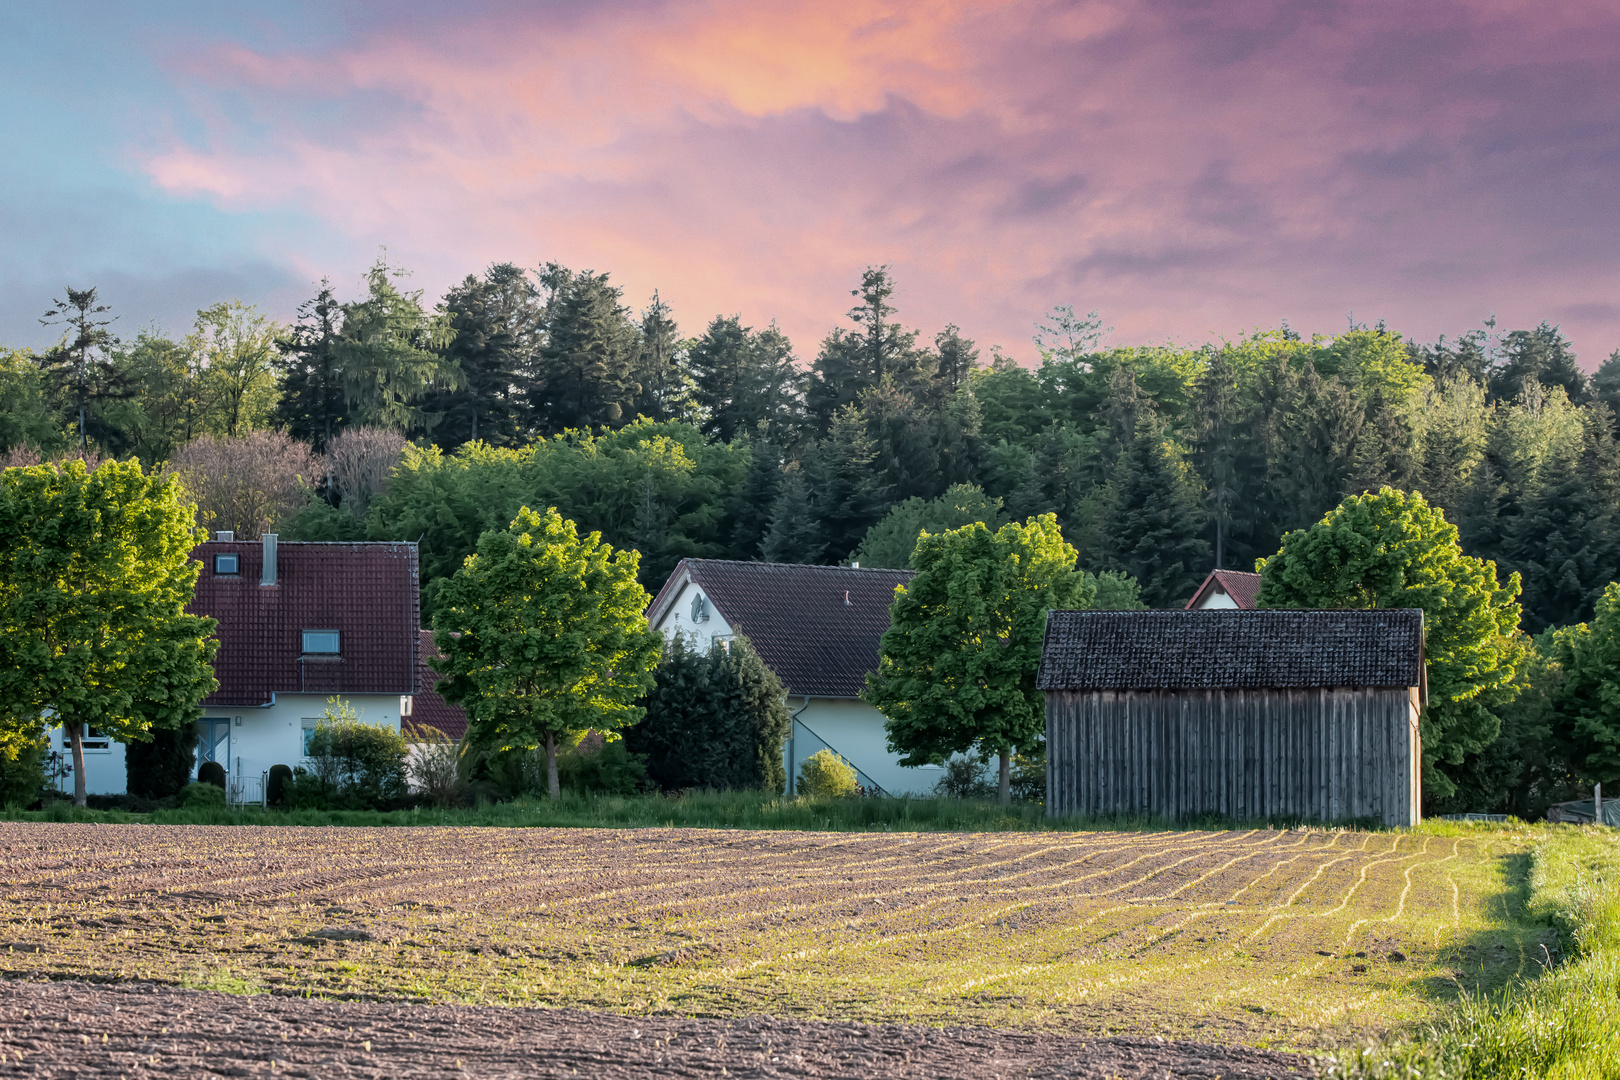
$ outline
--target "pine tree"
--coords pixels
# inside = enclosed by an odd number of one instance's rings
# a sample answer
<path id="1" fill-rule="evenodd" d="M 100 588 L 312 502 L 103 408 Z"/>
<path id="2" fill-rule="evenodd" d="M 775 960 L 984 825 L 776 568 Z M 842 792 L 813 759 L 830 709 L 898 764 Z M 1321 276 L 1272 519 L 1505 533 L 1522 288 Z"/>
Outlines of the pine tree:
<path id="1" fill-rule="evenodd" d="M 66 406 L 81 454 L 87 450 L 92 440 L 104 445 L 115 432 L 101 415 L 103 405 L 133 396 L 135 392 L 113 362 L 112 352 L 118 341 L 108 328 L 115 319 L 99 318 L 112 309 L 99 301 L 97 287 L 86 290 L 67 289 L 39 321 L 44 325 L 63 325 L 69 332 L 61 344 L 42 355 L 39 362 L 48 386 Z"/>
<path id="2" fill-rule="evenodd" d="M 929 422 L 937 419 L 920 406 L 912 393 L 899 388 L 891 378 L 886 377 L 877 387 L 863 396 L 859 404 L 860 417 L 872 446 L 872 467 L 876 484 L 891 502 L 913 497 L 932 498 L 946 489 L 936 447 L 938 426 Z"/>
<path id="3" fill-rule="evenodd" d="M 889 377 L 899 389 L 920 389 L 936 375 L 938 358 L 916 347 L 917 330 L 908 330 L 892 318 L 896 310 L 889 302 L 896 289 L 887 265 L 866 268 L 859 287 L 850 294 L 862 301 L 847 314 L 856 327 L 855 333 L 836 328 L 824 341 L 813 367 L 806 394 L 810 418 L 818 431 L 828 431 L 837 413 Z"/>
<path id="4" fill-rule="evenodd" d="M 813 460 L 815 518 L 826 546 L 825 555 L 836 562 L 845 559 L 892 500 L 882 484 L 884 477 L 875 468 L 877 451 L 860 411 L 855 406 L 847 406 L 835 416 L 827 437 L 816 450 Z"/>
<path id="5" fill-rule="evenodd" d="M 1112 487 L 1110 512 L 1103 525 L 1103 545 L 1112 568 L 1139 579 L 1142 599 L 1150 608 L 1180 607 L 1211 568 L 1211 552 L 1203 536 L 1204 524 L 1198 497 L 1186 466 L 1152 422 L 1144 422 L 1119 458 Z"/>
<path id="6" fill-rule="evenodd" d="M 512 263 L 492 265 L 481 279 L 471 274 L 447 292 L 438 309 L 451 334 L 443 356 L 457 367 L 460 377 L 458 385 L 442 388 L 425 400 L 423 410 L 432 420 L 433 441 L 448 450 L 474 440 L 500 446 L 521 442 L 530 427 L 527 404 L 540 330 L 539 292 L 524 271 Z"/>
<path id="7" fill-rule="evenodd" d="M 827 546 L 815 517 L 810 490 L 800 463 L 792 462 L 785 467 L 779 493 L 771 508 L 769 524 L 760 546 L 760 556 L 767 562 L 816 564 L 820 562 Z"/>
<path id="8" fill-rule="evenodd" d="M 541 271 L 541 285 L 547 294 L 544 311 L 545 341 L 540 351 L 536 387 L 531 395 L 537 423 L 542 433 L 553 434 L 566 429 L 588 429 L 598 425 L 621 426 L 634 418 L 631 408 L 640 388 L 634 377 L 640 361 L 641 335 L 621 301 L 621 290 L 609 283 L 608 275 L 587 271 L 576 273 L 552 262 Z"/>
<path id="9" fill-rule="evenodd" d="M 1545 388 L 1562 387 L 1570 401 L 1579 403 L 1586 397 L 1586 377 L 1578 364 L 1571 344 L 1562 337 L 1558 327 L 1543 322 L 1532 331 L 1512 331 L 1503 337 L 1500 359 L 1490 373 L 1489 388 L 1492 400 L 1510 400 L 1523 394 L 1528 384 L 1534 382 Z"/>
<path id="10" fill-rule="evenodd" d="M 1246 418 L 1239 398 L 1236 373 L 1223 349 L 1215 351 L 1198 380 L 1194 408 L 1197 421 L 1197 435 L 1191 460 L 1204 481 L 1208 519 L 1213 530 L 1215 568 L 1227 567 L 1233 520 L 1245 504 L 1245 472 L 1240 466 L 1240 430 Z"/>
<path id="11" fill-rule="evenodd" d="M 324 453 L 328 445 L 348 425 L 350 412 L 346 395 L 339 347 L 343 310 L 328 280 L 323 278 L 318 294 L 298 307 L 294 324 L 276 346 L 281 355 L 281 391 L 275 414 L 277 422 L 295 439 L 311 443 L 316 453 Z"/>
<path id="12" fill-rule="evenodd" d="M 639 325 L 641 344 L 635 378 L 639 388 L 632 404 L 634 413 L 659 421 L 687 419 L 692 409 L 691 381 L 686 369 L 684 349 L 670 308 L 656 291 L 649 306 L 643 311 Z"/>
<path id="13" fill-rule="evenodd" d="M 730 558 L 749 559 L 760 557 L 762 544 L 770 528 L 772 513 L 782 489 L 784 458 L 781 449 L 772 441 L 768 427 L 755 438 L 743 437 L 740 441 L 749 454 L 749 465 L 741 484 L 732 495 L 727 505 L 728 537 L 727 548 Z M 806 494 L 806 512 L 808 516 L 808 498 Z"/>

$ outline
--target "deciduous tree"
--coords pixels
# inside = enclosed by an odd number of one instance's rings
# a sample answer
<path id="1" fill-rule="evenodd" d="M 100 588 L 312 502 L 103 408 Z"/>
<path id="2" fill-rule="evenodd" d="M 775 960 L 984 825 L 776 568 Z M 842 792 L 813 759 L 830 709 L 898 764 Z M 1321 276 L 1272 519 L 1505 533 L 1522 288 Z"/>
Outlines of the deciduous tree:
<path id="1" fill-rule="evenodd" d="M 934 763 L 971 749 L 1000 756 L 1000 798 L 1010 800 L 1010 756 L 1013 748 L 1040 740 L 1044 724 L 1043 696 L 1035 687 L 1047 612 L 1055 608 L 1083 608 L 1090 604 L 1095 590 L 1075 568 L 1077 552 L 1063 540 L 1054 515 L 1048 514 L 1023 524 L 1011 523 L 993 533 L 982 522 L 919 538 L 912 560 L 915 576 L 897 590 L 891 609 L 891 626 L 881 639 L 879 669 L 869 675 L 863 697 L 885 714 L 888 746 L 906 766 Z"/>
<path id="2" fill-rule="evenodd" d="M 549 794 L 559 797 L 555 744 L 566 733 L 592 729 L 610 736 L 640 719 L 644 711 L 637 701 L 651 686 L 664 640 L 649 627 L 644 612 L 651 598 L 637 581 L 639 553 L 613 550 L 596 532 L 581 538 L 574 523 L 551 509 L 539 514 L 524 506 L 505 530 L 487 532 L 478 540 L 477 551 L 440 589 L 433 619 L 436 646 L 444 658 L 435 665 L 446 677 L 437 686 L 445 698 L 467 709 L 469 741 L 497 752 L 545 747 Z"/>
<path id="3" fill-rule="evenodd" d="M 185 613 L 200 569 L 189 554 L 200 538 L 179 484 L 171 477 L 145 474 L 137 462 L 105 462 L 91 472 L 81 462 L 7 469 L 0 476 L 0 732 L 36 736 L 48 714 L 63 725 L 71 746 L 77 805 L 86 805 L 83 734 L 90 725 L 121 740 L 141 739 L 154 728 L 177 728 L 197 719 L 199 702 L 217 686 L 212 670 L 214 620 Z"/>
<path id="4" fill-rule="evenodd" d="M 1349 497 L 1313 527 L 1288 533 L 1278 554 L 1256 563 L 1262 577 L 1258 606 L 1282 608 L 1419 608 L 1424 614 L 1430 702 L 1421 719 L 1425 791 L 1437 799 L 1451 794 L 1455 784 L 1439 766 L 1461 764 L 1467 755 L 1479 753 L 1498 736 L 1499 722 L 1490 707 L 1512 699 L 1528 645 L 1520 631 L 1519 578 L 1516 573 L 1499 585 L 1494 564 L 1462 554 L 1456 528 L 1419 495 L 1386 488 L 1374 494 Z"/>

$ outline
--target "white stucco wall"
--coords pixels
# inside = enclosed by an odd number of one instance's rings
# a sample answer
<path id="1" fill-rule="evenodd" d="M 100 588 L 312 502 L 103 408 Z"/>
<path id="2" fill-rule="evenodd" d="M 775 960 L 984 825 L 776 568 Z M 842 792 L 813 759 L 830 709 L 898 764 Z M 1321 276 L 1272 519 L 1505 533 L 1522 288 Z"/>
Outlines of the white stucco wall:
<path id="1" fill-rule="evenodd" d="M 1194 610 L 1210 610 L 1237 609 L 1238 605 L 1229 593 L 1228 593 L 1217 586 L 1209 590 Z"/>
<path id="2" fill-rule="evenodd" d="M 303 731 L 306 725 L 312 728 L 326 711 L 328 694 L 280 694 L 273 705 L 262 708 L 237 707 L 205 710 L 201 724 L 221 720 L 228 720 L 228 734 L 216 759 L 226 767 L 228 777 L 241 779 L 243 795 L 255 801 L 262 797 L 262 779 L 273 764 L 297 766 L 303 762 Z M 108 751 L 86 751 L 86 785 L 89 794 L 120 794 L 126 791 L 125 749 L 115 740 Z M 353 707 L 362 722 L 399 729 L 403 699 L 398 695 L 347 695 L 343 698 Z M 64 760 L 71 760 L 71 751 L 60 727 L 51 729 L 52 749 L 63 753 Z M 64 792 L 74 790 L 71 775 L 60 784 Z"/>
<path id="3" fill-rule="evenodd" d="M 695 583 L 688 581 L 683 586 L 661 622 L 655 628 L 664 634 L 667 640 L 679 633 L 699 651 L 706 652 L 715 638 L 725 639 L 733 635 L 732 629 L 711 602 L 707 604 L 707 617 L 705 621 L 694 622 L 691 618 L 692 601 L 704 592 Z"/>
<path id="4" fill-rule="evenodd" d="M 810 698 L 807 707 L 803 698 L 789 696 L 788 709 L 797 714 L 792 738 L 784 748 L 784 764 L 790 776 L 796 778 L 798 769 L 804 760 L 823 748 L 833 749 L 890 795 L 930 794 L 944 771 L 938 766 L 907 767 L 899 765 L 899 756 L 889 752 L 886 746 L 885 718 L 877 709 L 861 701 L 849 699 Z"/>

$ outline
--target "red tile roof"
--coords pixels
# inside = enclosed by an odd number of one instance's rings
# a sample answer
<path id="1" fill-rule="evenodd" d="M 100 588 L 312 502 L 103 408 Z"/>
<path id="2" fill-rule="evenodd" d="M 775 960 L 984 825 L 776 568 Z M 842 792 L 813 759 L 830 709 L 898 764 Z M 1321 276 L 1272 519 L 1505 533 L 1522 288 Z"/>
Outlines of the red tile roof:
<path id="1" fill-rule="evenodd" d="M 409 543 L 338 543 L 284 542 L 277 544 L 277 584 L 260 585 L 264 549 L 259 541 L 207 541 L 192 554 L 203 564 L 190 612 L 217 618 L 219 647 L 214 666 L 219 688 L 203 702 L 205 707 L 268 705 L 273 693 L 412 694 L 416 689 L 419 614 L 417 546 Z M 340 653 L 335 658 L 304 657 L 302 632 L 307 629 L 338 630 Z M 215 555 L 236 554 L 239 574 L 216 574 Z"/>
<path id="2" fill-rule="evenodd" d="M 1185 606 L 1184 610 L 1192 610 L 1212 588 L 1217 588 L 1229 595 L 1240 610 L 1254 610 L 1261 583 L 1261 574 L 1227 570 L 1216 570 L 1211 572 Z"/>
<path id="3" fill-rule="evenodd" d="M 467 724 L 466 713 L 461 707 L 448 702 L 433 688 L 440 677 L 431 662 L 441 656 L 434 643 L 432 631 L 423 629 L 418 634 L 417 689 L 407 727 L 434 728 L 452 740 L 458 740 L 464 735 Z"/>
<path id="4" fill-rule="evenodd" d="M 910 570 L 691 559 L 681 561 L 649 609 L 649 618 L 657 627 L 687 580 L 696 583 L 732 630 L 743 635 L 792 694 L 855 699 L 865 684 L 865 675 L 877 667 L 880 639 L 890 624 L 889 610 L 895 588 L 914 576 Z"/>

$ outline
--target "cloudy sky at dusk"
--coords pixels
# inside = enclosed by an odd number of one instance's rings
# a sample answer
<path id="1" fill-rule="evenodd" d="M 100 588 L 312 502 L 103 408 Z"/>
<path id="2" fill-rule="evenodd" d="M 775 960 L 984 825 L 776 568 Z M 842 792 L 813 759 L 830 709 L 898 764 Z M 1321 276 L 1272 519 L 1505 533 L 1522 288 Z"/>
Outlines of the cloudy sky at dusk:
<path id="1" fill-rule="evenodd" d="M 1117 342 L 1216 339 L 1285 320 L 1306 333 L 1379 320 L 1422 340 L 1467 331 L 1493 312 L 1507 326 L 1559 322 L 1590 367 L 1620 343 L 1620 12 L 1589 0 L 1274 0 L 1066 2 L 1039 0 L 687 0 L 161 3 L 7 0 L 0 20 L 0 345 L 42 345 L 37 319 L 61 285 L 99 285 L 127 334 L 149 319 L 182 330 L 196 308 L 233 294 L 285 318 L 325 274 L 350 296 L 381 246 L 429 295 L 496 260 L 609 270 L 638 309 L 657 287 L 690 334 L 718 312 L 781 322 L 805 358 L 842 314 L 863 265 L 893 263 L 903 320 L 931 334 L 946 322 L 1028 360 L 1031 323 L 1054 303 L 1100 309 Z"/>

